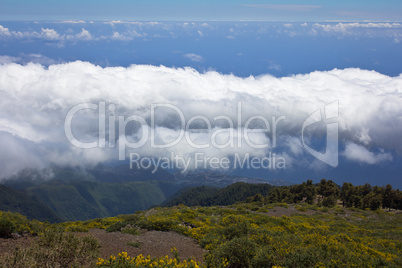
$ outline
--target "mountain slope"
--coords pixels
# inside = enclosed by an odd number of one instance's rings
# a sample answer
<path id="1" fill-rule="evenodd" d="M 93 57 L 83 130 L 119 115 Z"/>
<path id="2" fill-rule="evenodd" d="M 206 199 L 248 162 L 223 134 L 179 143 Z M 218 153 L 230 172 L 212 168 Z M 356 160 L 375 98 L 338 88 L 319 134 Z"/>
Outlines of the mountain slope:
<path id="1" fill-rule="evenodd" d="M 42 202 L 35 197 L 31 197 L 22 192 L 13 189 L 4 185 L 0 185 L 0 211 L 7 211 L 18 212 L 24 215 L 30 219 L 36 219 L 41 221 L 45 221 L 54 222 L 60 221 L 60 218 L 47 206 Z"/>
<path id="2" fill-rule="evenodd" d="M 85 220 L 95 218 L 113 216 L 120 214 L 124 214 L 133 213 L 137 210 L 143 210 L 161 203 L 169 196 L 169 192 L 163 191 L 161 187 L 166 185 L 156 181 L 116 183 L 106 183 L 76 180 L 70 183 L 66 183 L 59 181 L 53 181 L 26 189 L 30 196 L 35 196 L 44 203 L 48 204 L 52 210 L 64 220 L 68 220 L 72 221 L 79 220 Z"/>
<path id="3" fill-rule="evenodd" d="M 276 187 L 268 184 L 251 184 L 242 182 L 238 182 L 221 189 L 212 187 L 202 186 L 194 187 L 183 191 L 173 196 L 162 204 L 164 206 L 172 206 L 176 205 L 183 204 L 187 206 L 201 206 L 224 205 L 229 205 L 241 201 L 245 201 L 249 197 L 253 196 L 257 194 L 267 195 L 271 189 Z"/>

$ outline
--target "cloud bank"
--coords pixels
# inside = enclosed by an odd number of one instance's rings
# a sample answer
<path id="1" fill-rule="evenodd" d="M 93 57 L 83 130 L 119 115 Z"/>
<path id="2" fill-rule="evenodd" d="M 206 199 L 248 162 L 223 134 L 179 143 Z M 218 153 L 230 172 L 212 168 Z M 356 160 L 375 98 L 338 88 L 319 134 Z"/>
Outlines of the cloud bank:
<path id="1" fill-rule="evenodd" d="M 299 165 L 308 167 L 311 161 L 302 146 L 301 131 L 304 121 L 314 112 L 335 101 L 339 101 L 339 135 L 343 159 L 371 165 L 392 161 L 394 153 L 402 154 L 402 76 L 391 77 L 372 71 L 353 69 L 322 71 L 279 78 L 268 75 L 242 78 L 231 75 L 225 75 L 212 71 L 200 73 L 191 68 L 170 68 L 162 66 L 134 65 L 127 67 L 113 67 L 103 68 L 87 62 L 74 62 L 52 65 L 47 68 L 37 64 L 18 65 L 9 57 L 0 68 L 0 146 L 1 150 L 0 177 L 7 177 L 26 167 L 42 168 L 52 163 L 59 165 L 94 165 L 101 162 L 118 160 L 119 144 L 124 135 L 129 142 L 137 142 L 146 134 L 151 132 L 151 104 L 163 104 L 175 107 L 182 112 L 186 124 L 192 118 L 186 133 L 195 145 L 211 145 L 201 148 L 195 148 L 184 138 L 170 148 L 152 148 L 149 139 L 139 148 L 125 150 L 126 156 L 131 152 L 153 157 L 168 156 L 172 153 L 182 156 L 191 156 L 201 151 L 206 157 L 232 157 L 237 153 L 263 157 L 271 151 L 286 159 L 289 168 Z M 154 115 L 155 144 L 166 144 L 176 139 L 180 133 L 182 121 L 177 111 L 171 108 L 158 106 Z M 72 129 L 74 137 L 83 142 L 99 141 L 99 135 L 105 135 L 106 145 L 90 149 L 81 149 L 68 142 L 64 128 L 66 117 L 71 109 L 82 103 L 95 105 L 93 109 L 83 109 L 74 114 Z M 119 116 L 124 120 L 133 115 L 144 118 L 144 122 L 130 122 L 126 126 L 123 134 L 120 128 Z M 313 126 L 307 131 L 312 137 L 325 135 L 325 123 Z M 103 104 L 107 134 L 99 134 L 99 115 Z M 269 131 L 250 133 L 246 138 L 243 129 L 266 129 L 268 123 Z M 273 134 L 273 120 L 278 120 L 275 138 Z M 269 144 L 263 148 L 254 148 L 251 144 Z M 246 127 L 247 119 L 256 118 Z M 217 142 L 213 146 L 211 140 Z"/>
<path id="2" fill-rule="evenodd" d="M 80 33 L 74 34 L 59 34 L 55 29 L 49 28 L 41 28 L 41 32 L 35 31 L 11 31 L 7 28 L 1 25 L 0 26 L 0 38 L 8 40 L 12 40 L 17 39 L 17 40 L 24 39 L 42 39 L 48 41 L 88 41 L 93 40 L 93 38 L 89 31 L 83 28 L 82 28 Z"/>
<path id="3" fill-rule="evenodd" d="M 35 23 L 33 27 L 28 27 L 24 24 L 16 29 L 7 28 L 6 26 L 0 25 L 0 40 L 39 40 L 59 42 L 96 41 L 100 42 L 106 40 L 125 41 L 125 42 L 138 39 L 147 40 L 151 38 L 158 38 L 156 39 L 186 37 L 191 36 L 195 38 L 206 38 L 214 36 L 218 37 L 227 36 L 230 40 L 240 36 L 246 38 L 255 37 L 260 38 L 266 36 L 272 37 L 285 36 L 290 37 L 305 36 L 312 37 L 310 36 L 330 37 L 335 36 L 341 38 L 353 37 L 360 38 L 392 38 L 393 42 L 398 42 L 402 37 L 402 26 L 400 23 L 380 22 L 369 22 L 309 23 L 242 22 L 236 22 L 229 25 L 222 22 L 150 22 L 122 21 L 112 21 L 89 23 L 82 21 L 74 21 L 56 22 L 45 24 Z M 301 10 L 312 8 L 318 8 L 318 6 L 296 5 L 292 6 L 286 5 L 261 5 L 271 8 L 292 8 Z"/>

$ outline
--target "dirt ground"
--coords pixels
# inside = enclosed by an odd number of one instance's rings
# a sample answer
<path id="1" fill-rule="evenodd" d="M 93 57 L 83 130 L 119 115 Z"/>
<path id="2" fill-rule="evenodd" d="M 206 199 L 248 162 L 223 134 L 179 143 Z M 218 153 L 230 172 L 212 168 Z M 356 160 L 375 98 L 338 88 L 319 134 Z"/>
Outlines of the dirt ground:
<path id="1" fill-rule="evenodd" d="M 148 231 L 143 233 L 139 236 L 128 234 L 124 234 L 119 232 L 107 233 L 103 230 L 96 229 L 92 229 L 86 233 L 79 233 L 76 235 L 83 236 L 89 235 L 94 237 L 99 241 L 101 246 L 100 250 L 102 258 L 107 259 L 111 255 L 116 255 L 121 252 L 125 251 L 130 256 L 136 256 L 140 254 L 145 256 L 149 255 L 152 257 L 163 257 L 167 255 L 173 257 L 171 250 L 174 246 L 178 250 L 180 258 L 183 260 L 193 257 L 199 262 L 203 262 L 203 256 L 207 251 L 201 248 L 196 241 L 188 237 L 183 236 L 173 232 Z M 140 244 L 139 248 L 138 248 L 126 244 L 130 242 L 139 242 Z"/>
<path id="2" fill-rule="evenodd" d="M 148 254 L 152 257 L 163 257 L 167 255 L 173 257 L 171 250 L 174 246 L 178 250 L 180 259 L 183 260 L 194 257 L 199 262 L 203 262 L 203 256 L 207 251 L 201 248 L 196 241 L 188 237 L 183 236 L 173 232 L 147 231 L 138 236 L 118 232 L 108 233 L 104 230 L 96 229 L 92 229 L 87 232 L 77 233 L 75 234 L 81 237 L 86 236 L 91 236 L 97 239 L 100 244 L 100 257 L 106 259 L 113 255 L 117 256 L 121 252 L 127 252 L 129 256 L 135 257 L 141 254 L 146 257 Z M 16 247 L 25 248 L 35 241 L 36 237 L 27 236 L 16 239 L 11 238 L 5 239 L 0 239 L 0 255 L 6 253 L 12 252 Z M 129 242 L 139 242 L 140 246 L 138 248 L 128 245 Z"/>

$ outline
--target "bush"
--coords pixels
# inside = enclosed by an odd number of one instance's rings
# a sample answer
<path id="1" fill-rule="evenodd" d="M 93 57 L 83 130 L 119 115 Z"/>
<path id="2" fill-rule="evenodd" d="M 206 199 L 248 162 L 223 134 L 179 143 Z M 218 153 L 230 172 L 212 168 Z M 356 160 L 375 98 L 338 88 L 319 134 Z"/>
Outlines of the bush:
<path id="1" fill-rule="evenodd" d="M 218 258 L 227 260 L 229 264 L 229 267 L 237 268 L 244 267 L 249 267 L 253 258 L 255 254 L 256 246 L 255 242 L 252 241 L 245 237 L 235 238 L 228 242 L 222 245 L 218 250 L 219 253 L 217 254 Z"/>
<path id="2" fill-rule="evenodd" d="M 123 219 L 124 221 L 129 222 L 133 224 L 137 222 L 140 218 L 140 215 L 138 214 L 125 214 L 123 215 L 119 215 L 118 217 Z"/>
<path id="3" fill-rule="evenodd" d="M 18 233 L 28 232 L 33 235 L 37 235 L 38 233 L 42 233 L 44 228 L 44 224 L 36 220 L 29 220 L 24 216 L 18 213 L 10 212 L 1 212 L 0 210 L 0 218 L 1 224 L 0 222 L 1 227 L 5 233 L 9 233 L 6 237 L 13 233 L 13 232 Z M 10 232 L 11 228 L 13 230 Z"/>
<path id="4" fill-rule="evenodd" d="M 295 207 L 298 211 L 305 212 L 307 211 L 307 208 L 304 206 L 295 206 Z"/>
<path id="5" fill-rule="evenodd" d="M 122 228 L 121 232 L 126 234 L 137 235 L 137 236 L 141 234 L 140 233 L 139 229 L 135 227 L 131 228 L 127 228 L 127 227 L 123 229 Z"/>
<path id="6" fill-rule="evenodd" d="M 6 238 L 10 237 L 12 233 L 16 231 L 16 227 L 14 223 L 8 220 L 9 219 L 0 218 L 0 238 Z"/>
<path id="7" fill-rule="evenodd" d="M 263 247 L 257 252 L 256 256 L 252 259 L 251 266 L 251 267 L 256 268 L 267 267 L 271 267 L 275 264 L 273 256 L 271 255 L 269 250 L 267 247 Z"/>
<path id="8" fill-rule="evenodd" d="M 323 207 L 318 210 L 321 212 L 328 212 L 329 211 L 327 207 Z"/>
<path id="9" fill-rule="evenodd" d="M 324 205 L 322 206 L 329 207 L 333 207 L 335 206 L 337 202 L 337 198 L 335 196 L 331 195 L 332 196 L 325 197 L 322 203 Z"/>
<path id="10" fill-rule="evenodd" d="M 300 268 L 304 267 L 308 268 L 309 267 L 315 267 L 315 265 L 319 259 L 318 255 L 316 251 L 312 249 L 306 249 L 300 248 L 302 249 L 297 249 L 296 251 L 289 254 L 286 258 L 285 263 L 286 267 L 300 267 Z"/>
<path id="11" fill-rule="evenodd" d="M 124 222 L 120 221 L 122 222 L 116 222 L 116 223 L 112 225 L 107 228 L 106 227 L 106 232 L 119 232 L 123 229 L 121 228 L 127 227 L 125 226 L 129 223 Z"/>
<path id="12" fill-rule="evenodd" d="M 149 217 L 146 219 L 142 219 L 142 220 L 138 222 L 139 227 L 143 229 L 159 231 L 168 231 L 173 230 L 174 227 L 178 225 L 177 221 L 170 218 L 165 218 Z"/>
<path id="13" fill-rule="evenodd" d="M 230 240 L 236 237 L 241 237 L 247 235 L 249 232 L 249 223 L 246 221 L 242 222 L 239 222 L 235 224 L 227 226 L 221 231 L 224 236 L 227 240 Z"/>
<path id="14" fill-rule="evenodd" d="M 336 212 L 334 213 L 341 214 L 345 214 L 345 213 L 344 209 L 343 209 L 339 207 L 334 210 Z"/>

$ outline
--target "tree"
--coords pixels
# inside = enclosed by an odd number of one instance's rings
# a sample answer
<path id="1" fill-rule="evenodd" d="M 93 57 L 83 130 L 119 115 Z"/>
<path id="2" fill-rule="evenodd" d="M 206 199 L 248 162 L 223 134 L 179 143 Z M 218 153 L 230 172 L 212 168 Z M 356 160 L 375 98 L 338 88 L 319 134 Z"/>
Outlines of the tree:
<path id="1" fill-rule="evenodd" d="M 394 197 L 394 208 L 397 209 L 402 210 L 402 193 L 398 188 L 395 192 Z"/>
<path id="2" fill-rule="evenodd" d="M 383 208 L 389 208 L 390 211 L 394 206 L 394 194 L 395 196 L 394 190 L 393 190 L 391 185 L 389 184 L 387 184 L 384 190 L 383 198 L 382 202 Z"/>
<path id="3" fill-rule="evenodd" d="M 382 195 L 373 191 L 363 197 L 362 204 L 362 209 L 369 208 L 372 210 L 376 210 L 380 208 L 382 203 Z"/>
<path id="4" fill-rule="evenodd" d="M 332 195 L 336 197 L 340 197 L 339 196 L 340 191 L 338 187 L 332 180 L 328 180 L 322 179 L 318 185 L 317 190 L 318 194 L 323 196 L 324 197 L 328 197 Z"/>
<path id="5" fill-rule="evenodd" d="M 311 180 L 307 180 L 307 183 L 305 183 L 303 191 L 303 194 L 306 199 L 306 202 L 309 204 L 313 204 L 315 198 L 317 191 L 316 193 L 316 188 L 313 184 L 313 181 Z"/>
<path id="6" fill-rule="evenodd" d="M 343 202 L 343 207 L 352 207 L 353 205 L 353 198 L 354 186 L 350 183 L 348 183 L 344 182 L 342 187 L 341 190 L 341 199 Z"/>

